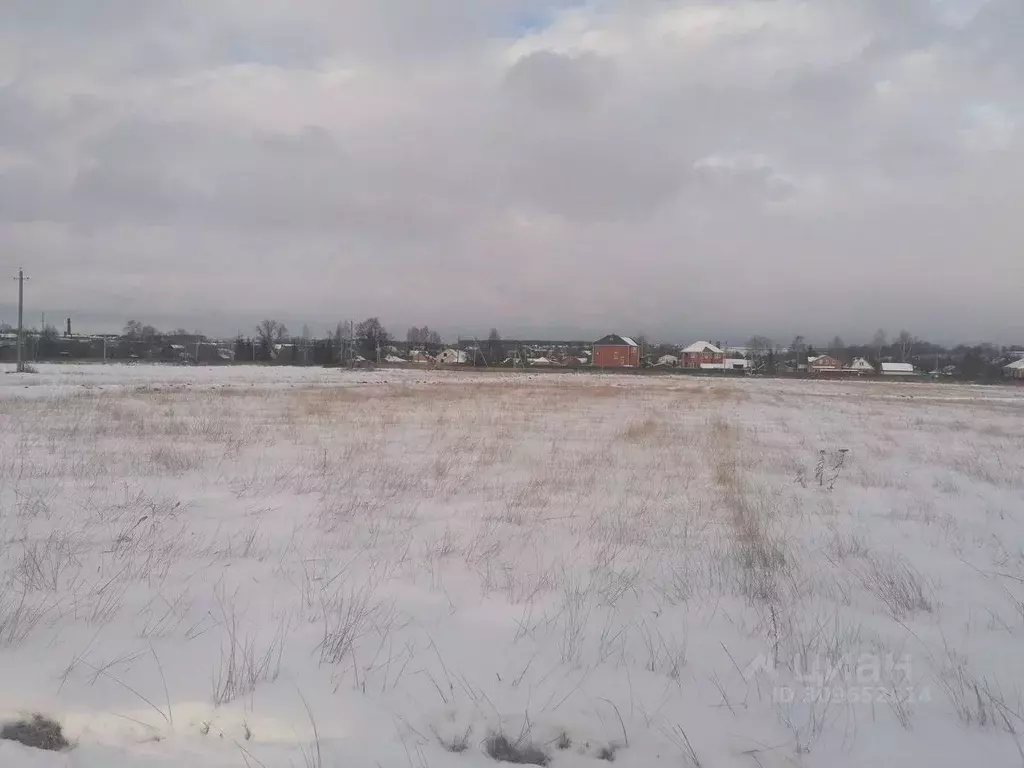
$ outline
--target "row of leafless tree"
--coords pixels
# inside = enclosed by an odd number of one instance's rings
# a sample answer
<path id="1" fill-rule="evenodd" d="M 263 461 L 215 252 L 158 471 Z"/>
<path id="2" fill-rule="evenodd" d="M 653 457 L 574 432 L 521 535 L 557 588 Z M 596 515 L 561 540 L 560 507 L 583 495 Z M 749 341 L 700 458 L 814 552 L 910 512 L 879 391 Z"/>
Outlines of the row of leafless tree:
<path id="1" fill-rule="evenodd" d="M 396 340 L 376 316 L 357 323 L 346 321 L 337 324 L 333 334 L 333 347 L 344 360 L 347 351 L 360 354 L 368 359 L 375 359 Z M 256 326 L 256 340 L 260 347 L 268 349 L 275 345 L 285 343 L 289 338 L 288 328 L 281 322 L 271 319 L 265 319 Z M 425 325 L 421 327 L 411 326 L 406 333 L 406 344 L 436 351 L 442 344 L 441 334 Z M 304 338 L 308 337 L 308 333 L 304 333 Z"/>
<path id="2" fill-rule="evenodd" d="M 771 356 L 777 360 L 790 359 L 800 363 L 810 356 L 826 353 L 840 358 L 851 357 L 851 350 L 856 356 L 867 355 L 877 360 L 888 357 L 904 362 L 908 360 L 921 341 L 907 330 L 901 330 L 897 337 L 889 341 L 887 333 L 880 328 L 874 335 L 869 344 L 855 345 L 848 345 L 837 334 L 825 348 L 817 349 L 807 343 L 804 336 L 798 335 L 791 341 L 788 347 L 784 347 L 765 336 L 755 335 L 748 340 L 747 347 L 752 358 L 759 360 Z"/>
<path id="3" fill-rule="evenodd" d="M 746 342 L 750 356 L 756 360 L 771 358 L 777 361 L 792 360 L 798 363 L 812 355 L 826 353 L 842 358 L 864 355 L 880 360 L 884 358 L 907 361 L 922 342 L 907 330 L 903 330 L 890 341 L 885 331 L 879 329 L 868 344 L 848 345 L 837 334 L 825 348 L 817 349 L 807 343 L 804 336 L 798 335 L 785 347 L 762 334 L 753 336 Z M 357 323 L 350 321 L 339 322 L 333 332 L 325 337 L 331 339 L 333 349 L 342 357 L 357 354 L 372 359 L 396 340 L 376 316 Z M 268 318 L 257 323 L 253 345 L 268 357 L 274 346 L 296 340 L 283 322 Z M 152 341 L 163 336 L 183 337 L 188 336 L 202 337 L 198 331 L 191 333 L 181 328 L 163 335 L 154 326 L 130 319 L 124 327 L 124 337 L 131 340 Z M 408 345 L 436 351 L 442 346 L 441 334 L 425 325 L 409 327 L 405 340 Z M 506 351 L 497 329 L 492 328 L 486 342 L 478 345 L 478 351 L 493 363 L 504 359 Z M 310 341 L 310 330 L 304 326 L 301 339 Z"/>
<path id="4" fill-rule="evenodd" d="M 375 358 L 383 347 L 387 346 L 391 339 L 390 334 L 377 317 L 372 317 L 357 324 L 350 321 L 339 322 L 330 336 L 337 354 L 344 360 L 348 354 L 358 353 L 368 358 Z M 256 342 L 261 349 L 269 351 L 274 346 L 288 342 L 291 338 L 285 323 L 272 319 L 265 319 L 256 325 Z M 308 340 L 309 336 L 308 328 L 304 328 L 302 339 Z"/>

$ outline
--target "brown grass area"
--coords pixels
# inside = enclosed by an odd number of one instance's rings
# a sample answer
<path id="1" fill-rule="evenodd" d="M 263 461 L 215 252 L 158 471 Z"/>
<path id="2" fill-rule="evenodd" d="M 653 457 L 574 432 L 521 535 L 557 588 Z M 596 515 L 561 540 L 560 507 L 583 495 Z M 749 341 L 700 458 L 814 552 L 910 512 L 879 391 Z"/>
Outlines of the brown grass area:
<path id="1" fill-rule="evenodd" d="M 635 422 L 627 426 L 621 433 L 621 437 L 625 442 L 636 443 L 642 442 L 651 438 L 659 431 L 659 424 L 654 418 L 646 418 L 641 421 Z"/>

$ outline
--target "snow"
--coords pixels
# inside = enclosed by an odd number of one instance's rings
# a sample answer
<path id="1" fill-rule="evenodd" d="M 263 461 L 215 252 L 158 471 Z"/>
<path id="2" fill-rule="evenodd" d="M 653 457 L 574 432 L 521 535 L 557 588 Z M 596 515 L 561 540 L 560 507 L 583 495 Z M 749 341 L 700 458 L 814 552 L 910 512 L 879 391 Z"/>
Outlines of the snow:
<path id="1" fill-rule="evenodd" d="M 189 766 L 494 766 L 481 745 L 494 732 L 538 746 L 556 767 L 601 766 L 604 749 L 622 766 L 910 766 L 1017 765 L 1024 679 L 1024 396 L 1020 389 L 880 381 L 817 381 L 314 368 L 43 365 L 38 373 L 0 375 L 0 720 L 38 711 L 60 720 L 75 749 L 55 755 L 0 741 L 3 768 Z M 461 755 L 445 749 L 465 738 Z"/>

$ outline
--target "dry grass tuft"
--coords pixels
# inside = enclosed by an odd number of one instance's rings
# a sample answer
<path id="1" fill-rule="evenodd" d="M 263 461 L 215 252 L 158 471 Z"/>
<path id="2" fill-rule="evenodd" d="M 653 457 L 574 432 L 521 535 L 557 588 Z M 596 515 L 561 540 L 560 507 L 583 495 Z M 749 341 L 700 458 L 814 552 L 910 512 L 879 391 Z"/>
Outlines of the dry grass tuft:
<path id="1" fill-rule="evenodd" d="M 825 552 L 832 562 L 839 562 L 849 558 L 858 558 L 867 557 L 870 552 L 870 547 L 863 535 L 856 531 L 841 532 L 833 529 L 832 534 L 825 544 Z"/>
<path id="2" fill-rule="evenodd" d="M 455 754 L 460 754 L 469 750 L 469 741 L 472 731 L 472 726 L 468 726 L 465 732 L 446 738 L 441 735 L 436 729 L 433 729 L 434 736 L 445 751 Z"/>
<path id="3" fill-rule="evenodd" d="M 641 443 L 650 439 L 659 431 L 659 424 L 654 418 L 648 418 L 631 424 L 622 431 L 621 437 L 625 442 L 632 443 Z"/>
<path id="4" fill-rule="evenodd" d="M 732 535 L 730 541 L 731 556 L 738 567 L 739 591 L 749 599 L 769 603 L 778 601 L 782 572 L 790 562 L 785 539 L 774 531 L 775 509 L 769 496 L 764 493 L 756 493 L 749 487 L 746 473 L 741 469 L 739 431 L 729 423 L 717 419 L 711 423 L 711 436 L 714 446 L 715 463 L 713 467 L 714 479 L 728 512 Z"/>
<path id="5" fill-rule="evenodd" d="M 375 599 L 375 586 L 369 582 L 358 588 L 341 588 L 331 595 L 321 597 L 324 627 L 323 638 L 319 647 L 321 663 L 330 664 L 338 664 L 351 654 L 357 641 L 380 624 L 387 624 L 389 611 L 383 603 Z"/>
<path id="6" fill-rule="evenodd" d="M 933 605 L 927 594 L 927 584 L 922 575 L 907 562 L 898 556 L 881 557 L 868 555 L 866 559 L 866 566 L 860 569 L 860 576 L 864 586 L 882 600 L 893 618 L 900 619 L 920 611 L 929 612 L 933 611 Z"/>
<path id="7" fill-rule="evenodd" d="M 967 659 L 946 647 L 940 663 L 938 681 L 961 722 L 968 726 L 999 728 L 1015 737 L 1024 726 L 1024 703 L 1018 691 L 1016 700 L 1009 700 L 997 682 L 975 677 L 967 668 Z"/>
<path id="8" fill-rule="evenodd" d="M 512 743 L 508 738 L 501 734 L 493 734 L 487 738 L 484 745 L 486 753 L 494 760 L 513 764 L 522 764 L 544 766 L 549 765 L 550 757 L 540 749 L 527 741 L 520 739 Z"/>
<path id="9" fill-rule="evenodd" d="M 62 727 L 57 721 L 35 712 L 31 717 L 4 724 L 0 732 L 0 739 L 14 741 L 26 746 L 42 750 L 59 751 L 69 748 L 70 744 L 63 735 Z"/>
<path id="10" fill-rule="evenodd" d="M 0 648 L 17 648 L 26 640 L 31 633 L 42 621 L 48 611 L 46 607 L 29 598 L 26 589 L 19 594 L 14 594 L 6 589 L 0 596 Z"/>
<path id="11" fill-rule="evenodd" d="M 225 607 L 223 598 L 219 597 L 223 619 L 226 642 L 222 644 L 220 661 L 213 678 L 213 702 L 215 706 L 220 706 L 253 692 L 260 683 L 275 681 L 279 673 L 284 647 L 284 626 L 268 641 L 260 645 L 256 636 L 242 633 L 233 607 Z"/>

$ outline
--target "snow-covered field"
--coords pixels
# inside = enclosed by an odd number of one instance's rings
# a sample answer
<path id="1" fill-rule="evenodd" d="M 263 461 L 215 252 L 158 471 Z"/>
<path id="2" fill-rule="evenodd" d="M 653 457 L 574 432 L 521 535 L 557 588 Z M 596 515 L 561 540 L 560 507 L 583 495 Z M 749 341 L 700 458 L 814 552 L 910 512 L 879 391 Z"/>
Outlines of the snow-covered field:
<path id="1" fill-rule="evenodd" d="M 404 372 L 347 372 L 316 369 L 42 366 L 39 374 L 0 375 L 0 720 L 40 712 L 61 721 L 74 749 L 50 754 L 0 740 L 0 766 L 396 767 L 489 766 L 499 748 L 555 766 L 817 766 L 1011 766 L 1024 758 L 1024 390 L 918 384 Z"/>

